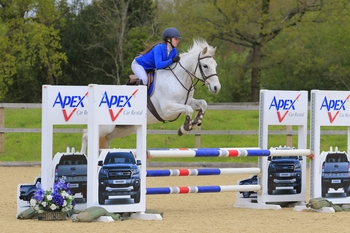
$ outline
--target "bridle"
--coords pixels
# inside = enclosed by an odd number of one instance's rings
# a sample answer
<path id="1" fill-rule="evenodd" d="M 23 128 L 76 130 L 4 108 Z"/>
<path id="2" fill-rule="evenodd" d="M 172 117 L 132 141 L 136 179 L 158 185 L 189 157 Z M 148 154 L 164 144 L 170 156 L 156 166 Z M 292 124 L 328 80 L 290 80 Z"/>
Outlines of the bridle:
<path id="1" fill-rule="evenodd" d="M 173 74 L 184 89 L 188 91 L 188 92 L 185 105 L 187 102 L 188 96 L 190 92 L 194 89 L 198 82 L 201 81 L 203 82 L 203 86 L 205 84 L 206 80 L 213 76 L 217 76 L 217 73 L 214 73 L 208 76 L 206 76 L 204 72 L 200 61 L 204 59 L 211 58 L 213 57 L 209 55 L 209 56 L 200 57 L 200 56 L 202 52 L 201 51 L 198 55 L 197 63 L 195 69 L 193 73 L 186 69 L 181 63 L 181 61 L 177 62 L 173 68 L 168 67 L 168 68 L 165 69 L 169 69 Z M 174 72 L 173 70 L 176 68 L 177 64 L 179 64 L 191 78 L 192 82 L 191 86 L 188 88 L 184 86 L 184 85 Z M 202 79 L 198 78 L 195 74 L 197 70 L 198 66 L 202 77 Z M 194 77 L 197 80 L 194 84 Z"/>

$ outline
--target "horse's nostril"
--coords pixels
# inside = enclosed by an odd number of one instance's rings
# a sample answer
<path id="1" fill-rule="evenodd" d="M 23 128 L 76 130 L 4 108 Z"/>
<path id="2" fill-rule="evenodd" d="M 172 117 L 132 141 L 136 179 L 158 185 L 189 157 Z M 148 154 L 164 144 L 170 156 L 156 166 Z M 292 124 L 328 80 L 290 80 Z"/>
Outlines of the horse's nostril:
<path id="1" fill-rule="evenodd" d="M 217 92 L 217 86 L 214 87 L 215 92 Z"/>

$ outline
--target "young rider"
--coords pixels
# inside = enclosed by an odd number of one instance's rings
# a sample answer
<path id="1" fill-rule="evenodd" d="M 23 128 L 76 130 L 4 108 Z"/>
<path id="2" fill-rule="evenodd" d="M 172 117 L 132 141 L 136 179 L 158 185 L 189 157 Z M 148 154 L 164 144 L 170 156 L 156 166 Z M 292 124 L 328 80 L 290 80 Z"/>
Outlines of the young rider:
<path id="1" fill-rule="evenodd" d="M 180 60 L 178 53 L 176 48 L 179 42 L 180 37 L 181 39 L 180 32 L 175 28 L 170 27 L 164 30 L 162 34 L 162 38 L 164 42 L 159 43 L 148 49 L 142 52 L 141 51 L 141 55 L 136 57 L 132 62 L 131 67 L 133 72 L 139 79 L 137 84 L 142 85 L 147 85 L 148 79 L 147 75 L 147 71 L 150 71 L 156 69 L 163 69 Z"/>

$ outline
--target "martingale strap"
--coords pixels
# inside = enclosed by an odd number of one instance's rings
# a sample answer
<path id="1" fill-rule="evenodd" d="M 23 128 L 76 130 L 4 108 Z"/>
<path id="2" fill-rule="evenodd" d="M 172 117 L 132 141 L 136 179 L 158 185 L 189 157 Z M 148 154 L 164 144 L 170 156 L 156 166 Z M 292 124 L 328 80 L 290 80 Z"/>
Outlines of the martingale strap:
<path id="1" fill-rule="evenodd" d="M 166 121 L 160 117 L 151 100 L 149 96 L 147 98 L 147 107 L 150 112 L 155 116 L 157 120 L 161 122 L 166 123 Z M 169 122 L 172 122 L 177 120 L 181 115 L 181 112 L 175 119 L 171 120 L 167 121 Z"/>
<path id="2" fill-rule="evenodd" d="M 153 104 L 149 96 L 147 98 L 147 106 L 149 110 L 157 119 L 158 120 L 161 122 L 165 123 L 165 120 L 164 120 L 160 117 Z"/>

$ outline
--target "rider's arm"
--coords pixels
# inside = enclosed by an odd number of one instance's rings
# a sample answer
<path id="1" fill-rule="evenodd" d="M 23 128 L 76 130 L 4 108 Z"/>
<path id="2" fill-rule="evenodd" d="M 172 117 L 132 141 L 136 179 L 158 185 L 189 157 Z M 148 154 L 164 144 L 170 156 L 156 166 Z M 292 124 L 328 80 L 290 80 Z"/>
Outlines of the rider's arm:
<path id="1" fill-rule="evenodd" d="M 169 58 L 167 55 L 166 46 L 157 46 L 155 47 L 154 48 L 154 57 L 156 69 L 163 69 L 173 64 L 172 58 L 177 55 L 176 54 L 176 52 L 174 56 L 174 51 L 171 52 Z"/>

